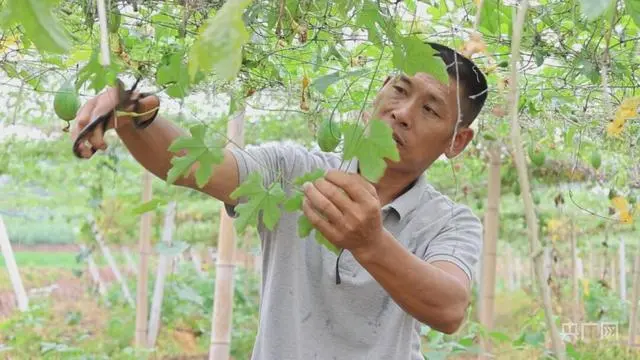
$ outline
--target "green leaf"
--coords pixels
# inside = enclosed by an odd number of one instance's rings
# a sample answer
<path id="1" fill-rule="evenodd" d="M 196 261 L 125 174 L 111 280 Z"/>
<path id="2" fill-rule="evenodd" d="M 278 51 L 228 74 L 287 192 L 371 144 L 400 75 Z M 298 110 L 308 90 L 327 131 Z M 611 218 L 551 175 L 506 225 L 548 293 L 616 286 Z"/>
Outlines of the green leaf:
<path id="1" fill-rule="evenodd" d="M 309 235 L 313 229 L 313 226 L 309 220 L 305 215 L 301 215 L 298 219 L 298 236 L 302 238 L 309 236 Z"/>
<path id="2" fill-rule="evenodd" d="M 359 70 L 346 72 L 338 71 L 322 76 L 316 79 L 312 82 L 310 86 L 322 93 L 325 93 L 328 87 L 333 84 L 341 80 L 354 76 L 359 76 L 367 72 L 364 68 Z"/>
<path id="3" fill-rule="evenodd" d="M 627 11 L 632 18 L 637 26 L 640 27 L 640 0 L 625 0 L 625 6 Z"/>
<path id="4" fill-rule="evenodd" d="M 592 21 L 598 18 L 602 15 L 611 7 L 614 2 L 611 0 L 580 0 L 582 14 L 588 19 L 586 20 Z"/>
<path id="5" fill-rule="evenodd" d="M 437 51 L 427 44 L 415 36 L 408 37 L 400 38 L 394 45 L 392 62 L 394 66 L 407 74 L 412 76 L 419 72 L 426 73 L 431 75 L 444 84 L 449 84 L 449 78 L 444 61 L 438 55 Z"/>
<path id="6" fill-rule="evenodd" d="M 291 212 L 297 211 L 301 209 L 304 195 L 305 194 L 297 190 L 294 190 L 294 195 L 290 197 L 285 201 L 283 206 L 286 211 Z"/>
<path id="7" fill-rule="evenodd" d="M 320 245 L 324 246 L 332 252 L 337 255 L 338 255 L 340 251 L 337 247 L 327 240 L 321 232 L 316 230 L 315 233 L 315 239 Z"/>
<path id="8" fill-rule="evenodd" d="M 267 190 L 263 184 L 263 180 L 261 174 L 257 172 L 253 172 L 248 177 L 240 186 L 229 195 L 234 200 L 242 196 L 247 197 L 247 201 L 236 206 L 236 211 L 239 215 L 235 222 L 238 231 L 242 233 L 249 224 L 258 224 L 258 215 L 262 214 L 262 220 L 264 224 L 269 230 L 273 230 L 281 215 L 280 206 L 285 200 L 286 196 L 280 184 L 275 181 Z"/>
<path id="9" fill-rule="evenodd" d="M 112 62 L 109 67 L 104 67 L 99 61 L 99 48 L 95 47 L 89 60 L 83 68 L 78 73 L 77 88 L 81 87 L 85 82 L 89 82 L 89 88 L 94 90 L 96 94 L 101 91 L 105 86 L 115 84 L 115 81 L 120 69 L 116 62 Z"/>
<path id="10" fill-rule="evenodd" d="M 380 28 L 385 28 L 385 20 L 379 10 L 378 4 L 372 1 L 365 1 L 362 9 L 358 13 L 356 20 L 356 25 L 357 25 L 368 30 L 368 40 L 377 46 L 382 48 L 383 42 Z"/>
<path id="11" fill-rule="evenodd" d="M 29 38 L 40 52 L 48 52 L 60 54 L 67 52 L 71 47 L 71 40 L 69 34 L 53 15 L 52 8 L 52 2 L 48 0 L 8 0 L 5 3 L 6 9 L 2 16 L 4 27 L 17 23 L 21 25 L 24 30 L 25 35 Z"/>
<path id="12" fill-rule="evenodd" d="M 512 6 L 509 6 L 498 0 L 484 0 L 482 3 L 482 7 L 480 15 L 480 19 L 479 28 L 488 35 L 499 35 L 504 32 L 508 36 L 512 36 Z"/>
<path id="13" fill-rule="evenodd" d="M 566 352 L 568 356 L 572 359 L 580 359 L 580 353 L 577 351 L 572 343 L 568 342 L 566 345 Z"/>
<path id="14" fill-rule="evenodd" d="M 189 85 L 189 81 L 187 65 L 182 62 L 183 52 L 178 52 L 171 55 L 158 69 L 156 75 L 156 80 L 159 86 L 160 85 L 172 84 L 167 87 L 166 94 L 174 98 L 184 98 L 188 93 Z"/>
<path id="15" fill-rule="evenodd" d="M 198 37 L 192 46 L 190 51 L 188 71 L 191 80 L 193 81 L 200 70 L 205 71 L 213 70 L 221 80 L 229 81 L 235 78 L 241 67 L 242 61 L 242 46 L 250 39 L 242 18 L 244 10 L 251 2 L 251 0 L 226 1 L 215 15 L 207 21 Z"/>
<path id="16" fill-rule="evenodd" d="M 384 173 L 386 166 L 385 158 L 394 161 L 399 161 L 400 159 L 396 144 L 392 137 L 392 130 L 387 124 L 380 120 L 376 119 L 371 119 L 368 125 L 369 134 L 365 134 L 365 129 L 360 123 L 352 124 L 345 124 L 343 132 L 344 136 L 344 149 L 343 160 L 350 160 L 355 157 L 358 159 L 361 173 L 366 179 L 372 182 L 377 182 Z"/>
<path id="17" fill-rule="evenodd" d="M 500 342 L 510 342 L 511 340 L 511 338 L 506 334 L 501 332 L 495 331 L 491 331 L 493 332 L 489 332 L 489 336 L 495 340 L 496 340 Z"/>
<path id="18" fill-rule="evenodd" d="M 131 210 L 131 214 L 134 215 L 140 215 L 150 211 L 152 211 L 156 209 L 161 205 L 162 205 L 166 204 L 166 200 L 160 199 L 155 198 L 136 207 Z"/>
<path id="19" fill-rule="evenodd" d="M 296 185 L 301 186 L 305 183 L 308 182 L 312 182 L 323 177 L 324 176 L 326 171 L 323 169 L 316 169 L 316 170 L 306 173 L 294 179 L 293 184 Z"/>
<path id="20" fill-rule="evenodd" d="M 154 246 L 155 250 L 159 255 L 163 255 L 171 257 L 175 256 L 185 251 L 189 247 L 188 243 L 182 241 L 178 241 L 171 244 L 170 245 L 164 242 L 160 242 Z"/>
<path id="21" fill-rule="evenodd" d="M 201 189 L 207 183 L 212 174 L 214 164 L 220 164 L 224 158 L 223 150 L 216 148 L 212 150 L 208 148 L 204 141 L 205 129 L 204 125 L 196 125 L 190 129 L 192 137 L 187 136 L 178 138 L 169 146 L 168 150 L 174 153 L 185 149 L 188 153 L 182 157 L 173 157 L 171 161 L 172 166 L 167 175 L 167 183 L 172 184 L 179 178 L 188 174 L 191 167 L 195 162 L 199 162 L 199 166 L 195 173 L 196 183 Z"/>

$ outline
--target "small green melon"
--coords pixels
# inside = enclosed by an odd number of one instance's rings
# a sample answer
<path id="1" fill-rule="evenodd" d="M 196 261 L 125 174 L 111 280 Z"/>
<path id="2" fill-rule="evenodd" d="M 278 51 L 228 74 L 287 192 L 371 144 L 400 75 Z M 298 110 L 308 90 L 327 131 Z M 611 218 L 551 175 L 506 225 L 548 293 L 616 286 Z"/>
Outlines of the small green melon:
<path id="1" fill-rule="evenodd" d="M 70 121 L 74 119 L 80 107 L 80 100 L 76 90 L 71 81 L 66 81 L 60 88 L 56 94 L 54 100 L 54 110 L 57 116 L 63 120 Z"/>
<path id="2" fill-rule="evenodd" d="M 328 118 L 324 118 L 321 122 L 319 127 L 317 131 L 317 142 L 322 151 L 329 152 L 334 151 L 339 144 L 341 139 L 342 135 L 339 124 L 335 122 L 333 122 Z"/>

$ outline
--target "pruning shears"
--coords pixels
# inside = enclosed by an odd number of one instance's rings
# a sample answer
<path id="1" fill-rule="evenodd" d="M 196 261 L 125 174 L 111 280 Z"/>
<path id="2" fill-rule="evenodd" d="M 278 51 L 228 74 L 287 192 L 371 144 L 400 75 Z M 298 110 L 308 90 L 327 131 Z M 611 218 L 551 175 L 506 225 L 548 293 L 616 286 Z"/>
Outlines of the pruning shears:
<path id="1" fill-rule="evenodd" d="M 159 106 L 145 113 L 138 113 L 140 104 L 139 100 L 151 95 L 153 93 L 140 93 L 134 100 L 132 96 L 141 79 L 140 76 L 129 90 L 125 90 L 123 82 L 119 79 L 115 79 L 118 90 L 118 103 L 111 109 L 105 113 L 94 118 L 78 135 L 73 145 L 73 151 L 76 157 L 82 158 L 78 148 L 80 144 L 89 133 L 93 131 L 100 125 L 104 134 L 109 120 L 114 116 L 131 116 L 135 127 L 139 129 L 145 128 L 151 124 L 155 118 L 159 109 Z M 137 117 L 155 112 L 153 117 L 145 121 L 140 121 Z M 128 112 L 124 110 L 128 108 L 133 105 L 133 112 Z M 92 153 L 98 151 L 92 147 Z"/>

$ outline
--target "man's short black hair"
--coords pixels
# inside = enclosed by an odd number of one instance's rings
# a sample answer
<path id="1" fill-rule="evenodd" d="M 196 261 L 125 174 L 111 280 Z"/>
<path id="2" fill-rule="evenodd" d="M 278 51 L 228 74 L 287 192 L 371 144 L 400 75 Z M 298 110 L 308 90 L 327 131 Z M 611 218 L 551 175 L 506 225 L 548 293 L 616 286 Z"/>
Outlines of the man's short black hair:
<path id="1" fill-rule="evenodd" d="M 450 48 L 441 44 L 427 42 L 431 47 L 437 51 L 447 67 L 447 71 L 450 77 L 455 81 L 457 76 L 459 80 L 462 116 L 462 126 L 467 126 L 471 125 L 483 107 L 488 94 L 487 82 L 485 76 L 475 63 L 461 54 Z M 458 64 L 457 68 L 458 75 L 456 75 L 456 67 L 453 66 L 454 62 Z"/>

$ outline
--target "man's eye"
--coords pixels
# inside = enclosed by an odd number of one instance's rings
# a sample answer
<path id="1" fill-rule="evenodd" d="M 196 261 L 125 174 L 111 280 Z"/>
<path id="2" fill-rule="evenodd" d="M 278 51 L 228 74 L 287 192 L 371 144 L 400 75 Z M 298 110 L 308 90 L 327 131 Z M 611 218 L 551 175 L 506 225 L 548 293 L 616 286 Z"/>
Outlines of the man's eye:
<path id="1" fill-rule="evenodd" d="M 429 113 L 432 113 L 434 115 L 439 116 L 435 111 L 435 110 L 428 105 L 424 105 L 424 109 Z"/>
<path id="2" fill-rule="evenodd" d="M 402 87 L 398 86 L 393 86 L 393 88 L 394 88 L 396 92 L 403 94 L 405 93 L 405 91 Z"/>

